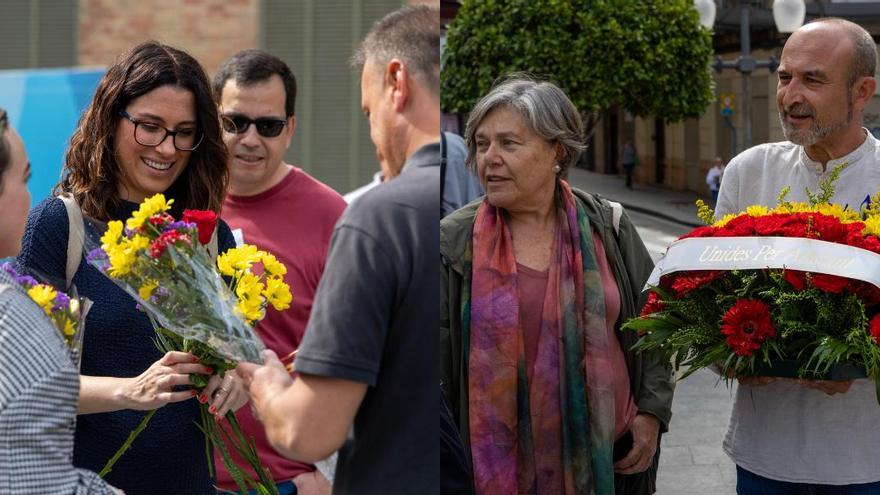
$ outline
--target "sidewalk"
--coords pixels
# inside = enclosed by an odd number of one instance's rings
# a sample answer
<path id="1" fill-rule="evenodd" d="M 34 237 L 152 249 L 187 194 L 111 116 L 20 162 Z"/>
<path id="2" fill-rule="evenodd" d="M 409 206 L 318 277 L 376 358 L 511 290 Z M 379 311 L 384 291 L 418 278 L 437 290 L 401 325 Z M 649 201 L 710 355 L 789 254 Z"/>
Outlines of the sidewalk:
<path id="1" fill-rule="evenodd" d="M 571 167 L 568 179 L 571 185 L 589 192 L 597 193 L 609 199 L 620 202 L 626 209 L 641 212 L 691 227 L 697 227 L 701 225 L 696 214 L 695 200 L 702 199 L 708 202 L 708 198 L 700 196 L 692 192 L 681 192 L 669 190 L 659 186 L 643 184 L 634 184 L 634 190 L 626 189 L 623 176 L 606 175 Z"/>

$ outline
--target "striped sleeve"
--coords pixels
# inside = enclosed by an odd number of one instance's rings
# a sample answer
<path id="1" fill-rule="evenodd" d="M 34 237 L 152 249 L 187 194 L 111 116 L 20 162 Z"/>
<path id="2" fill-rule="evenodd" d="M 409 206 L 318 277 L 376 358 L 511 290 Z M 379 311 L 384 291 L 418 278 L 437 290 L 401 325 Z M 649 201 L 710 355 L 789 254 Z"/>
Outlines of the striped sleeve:
<path id="1" fill-rule="evenodd" d="M 50 322 L 37 306 L 20 290 L 5 284 L 0 279 L 0 493 L 19 494 L 113 494 L 111 490 L 95 473 L 75 468 L 72 463 L 74 433 L 73 429 L 79 390 L 79 376 L 70 359 L 62 339 Z"/>

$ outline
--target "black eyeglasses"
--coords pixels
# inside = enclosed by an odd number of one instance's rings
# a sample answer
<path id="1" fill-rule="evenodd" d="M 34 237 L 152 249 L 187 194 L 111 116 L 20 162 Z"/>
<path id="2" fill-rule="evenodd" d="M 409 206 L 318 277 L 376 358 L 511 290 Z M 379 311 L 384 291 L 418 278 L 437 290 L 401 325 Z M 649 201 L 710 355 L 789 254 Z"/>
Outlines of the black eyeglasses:
<path id="1" fill-rule="evenodd" d="M 281 132 L 286 124 L 288 120 L 270 117 L 262 117 L 255 119 L 251 119 L 242 115 L 232 114 L 222 114 L 221 121 L 224 131 L 235 134 L 241 134 L 245 133 L 251 124 L 254 124 L 258 134 L 261 136 L 269 138 L 278 136 Z"/>
<path id="2" fill-rule="evenodd" d="M 204 136 L 195 128 L 185 128 L 173 131 L 154 123 L 135 119 L 129 115 L 126 111 L 120 111 L 119 115 L 130 121 L 134 126 L 134 137 L 136 142 L 144 146 L 154 147 L 160 145 L 170 135 L 172 139 L 174 147 L 181 151 L 191 151 L 197 148 L 200 144 Z"/>

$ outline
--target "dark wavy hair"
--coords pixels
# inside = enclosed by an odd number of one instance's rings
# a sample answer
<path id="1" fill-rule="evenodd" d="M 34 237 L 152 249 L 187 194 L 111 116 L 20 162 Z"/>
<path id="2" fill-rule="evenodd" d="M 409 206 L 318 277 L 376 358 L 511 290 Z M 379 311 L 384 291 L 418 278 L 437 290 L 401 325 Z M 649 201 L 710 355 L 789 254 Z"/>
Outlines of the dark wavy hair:
<path id="1" fill-rule="evenodd" d="M 55 193 L 71 192 L 86 216 L 105 221 L 120 207 L 122 201 L 118 194 L 121 171 L 115 155 L 113 139 L 120 112 L 133 100 L 161 86 L 170 85 L 188 90 L 194 95 L 198 130 L 205 135 L 199 146 L 190 155 L 186 169 L 164 194 L 175 200 L 172 214 L 179 217 L 184 209 L 206 209 L 219 212 L 225 195 L 228 181 L 227 151 L 221 137 L 217 107 L 212 99 L 211 88 L 204 70 L 196 60 L 183 51 L 152 40 L 138 45 L 122 55 L 108 70 L 99 83 L 92 101 L 80 119 L 67 151 L 63 177 L 55 187 Z"/>

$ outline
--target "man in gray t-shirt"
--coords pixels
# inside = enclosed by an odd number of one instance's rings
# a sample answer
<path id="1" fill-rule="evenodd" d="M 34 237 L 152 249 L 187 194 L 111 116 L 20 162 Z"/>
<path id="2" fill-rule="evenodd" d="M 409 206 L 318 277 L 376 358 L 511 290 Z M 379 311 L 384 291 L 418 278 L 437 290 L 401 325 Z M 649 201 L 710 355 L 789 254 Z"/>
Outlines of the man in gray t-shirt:
<path id="1" fill-rule="evenodd" d="M 249 388 L 254 408 L 264 424 L 269 441 L 282 455 L 313 463 L 339 448 L 339 460 L 333 485 L 333 494 L 393 494 L 432 495 L 440 492 L 440 402 L 438 336 L 439 306 L 439 223 L 440 217 L 439 10 L 425 6 L 405 6 L 377 22 L 363 43 L 355 61 L 362 66 L 361 99 L 386 182 L 364 194 L 349 207 L 336 225 L 308 324 L 293 367 L 300 377 L 293 381 L 275 355 L 267 350 L 264 366 L 245 363 L 237 367 Z"/>
<path id="2" fill-rule="evenodd" d="M 849 163 L 839 177 L 832 201 L 856 210 L 880 188 L 880 143 L 861 126 L 862 114 L 876 91 L 875 71 L 876 47 L 869 33 L 851 22 L 835 19 L 809 23 L 791 35 L 784 47 L 778 72 L 777 102 L 783 130 L 788 142 L 763 144 L 745 151 L 730 161 L 723 176 L 716 214 L 736 213 L 755 203 L 773 207 L 782 187 L 791 186 L 790 201 L 805 201 L 805 187 L 814 190 L 838 163 Z M 737 465 L 737 494 L 831 493 L 829 485 L 835 485 L 835 494 L 880 493 L 880 407 L 876 402 L 873 382 L 867 379 L 833 382 L 754 377 L 741 379 L 723 448 Z"/>

